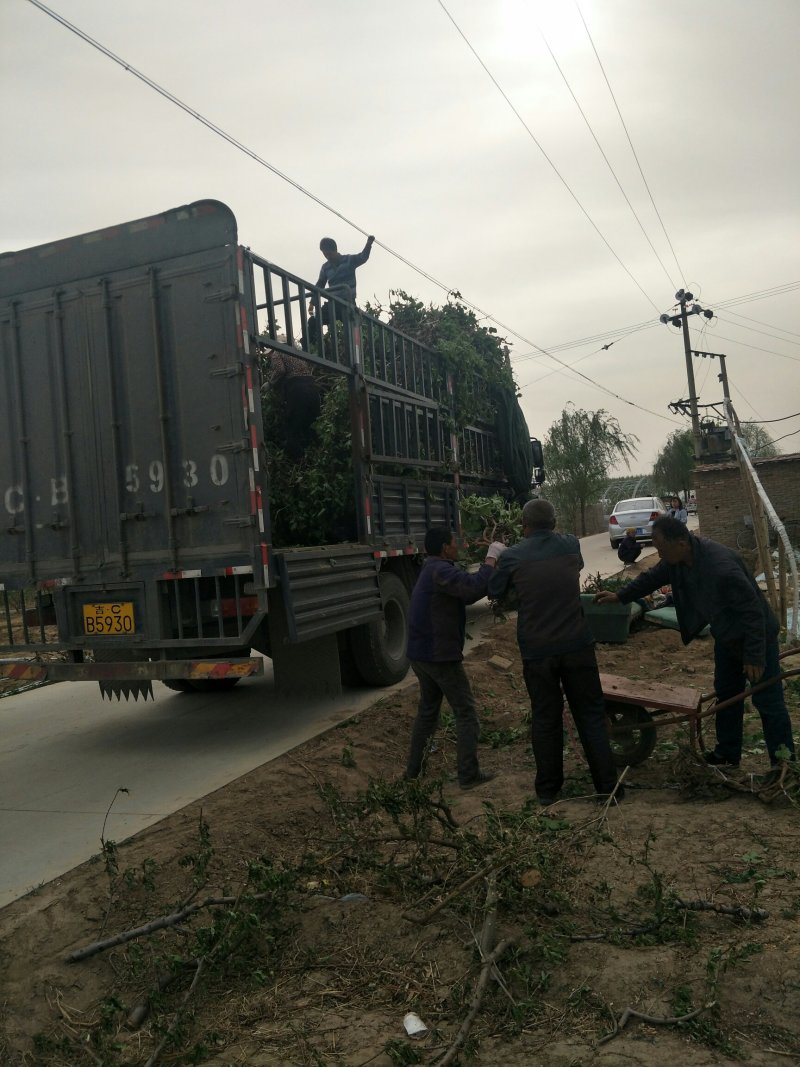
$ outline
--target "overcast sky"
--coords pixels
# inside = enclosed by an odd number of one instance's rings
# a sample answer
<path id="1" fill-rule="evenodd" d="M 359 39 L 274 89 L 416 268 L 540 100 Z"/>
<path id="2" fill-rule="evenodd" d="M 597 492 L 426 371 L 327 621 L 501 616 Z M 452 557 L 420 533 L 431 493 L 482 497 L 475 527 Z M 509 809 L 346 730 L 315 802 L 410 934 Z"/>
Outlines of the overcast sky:
<path id="1" fill-rule="evenodd" d="M 542 437 L 567 403 L 611 412 L 641 442 L 634 470 L 647 472 L 670 431 L 686 423 L 669 413 L 667 403 L 688 394 L 680 331 L 657 322 L 683 284 L 707 307 L 728 304 L 711 323 L 693 319 L 693 347 L 727 354 L 735 404 L 742 418 L 776 419 L 800 411 L 800 288 L 746 303 L 737 298 L 799 282 L 800 148 L 798 138 L 800 3 L 796 0 L 579 0 L 463 0 L 390 0 L 214 0 L 52 0 L 52 9 L 258 154 L 355 224 L 346 223 L 220 138 L 26 0 L 0 0 L 0 190 L 0 250 L 14 250 L 119 223 L 206 197 L 226 201 L 237 217 L 241 242 L 312 282 L 320 267 L 319 238 L 333 235 L 342 251 L 360 250 L 367 232 L 508 326 L 516 375 L 531 432 Z M 359 299 L 387 301 L 389 290 L 403 288 L 425 301 L 443 302 L 444 291 L 378 246 L 359 274 Z M 718 400 L 717 366 L 706 359 L 695 367 L 701 400 Z M 656 251 L 651 248 L 569 92 L 568 82 Z M 616 399 L 539 353 L 528 342 L 549 350 L 622 398 Z M 656 216 L 591 42 L 619 106 L 664 227 Z M 770 427 L 774 437 L 800 428 L 799 418 Z M 800 433 L 779 444 L 784 451 L 800 450 Z M 504 92 L 505 99 L 464 40 L 465 36 Z"/>

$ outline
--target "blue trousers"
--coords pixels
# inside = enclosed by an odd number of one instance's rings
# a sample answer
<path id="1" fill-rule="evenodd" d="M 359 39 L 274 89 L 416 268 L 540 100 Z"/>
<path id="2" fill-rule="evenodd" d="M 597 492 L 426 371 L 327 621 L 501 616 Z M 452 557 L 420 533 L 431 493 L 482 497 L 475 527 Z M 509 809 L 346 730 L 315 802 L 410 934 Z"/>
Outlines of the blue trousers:
<path id="1" fill-rule="evenodd" d="M 751 699 L 761 718 L 764 738 L 772 765 L 777 762 L 776 752 L 783 745 L 794 756 L 794 746 L 791 723 L 785 702 L 782 682 L 778 681 L 762 691 L 753 695 Z M 718 699 L 722 701 L 743 692 L 747 684 L 744 672 L 743 642 L 728 643 L 716 642 L 714 651 L 715 659 L 714 686 Z M 735 764 L 740 761 L 742 749 L 744 701 L 716 713 L 716 752 Z M 780 670 L 777 638 L 768 636 L 766 642 L 766 663 L 763 678 L 775 677 Z"/>

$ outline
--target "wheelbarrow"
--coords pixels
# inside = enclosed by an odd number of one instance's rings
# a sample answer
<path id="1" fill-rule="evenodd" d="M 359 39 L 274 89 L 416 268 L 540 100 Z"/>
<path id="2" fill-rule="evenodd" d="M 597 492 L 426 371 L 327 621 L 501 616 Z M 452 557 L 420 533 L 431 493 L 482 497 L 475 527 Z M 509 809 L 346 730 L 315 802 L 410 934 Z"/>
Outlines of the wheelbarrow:
<path id="1" fill-rule="evenodd" d="M 690 687 L 668 685 L 628 679 L 617 675 L 605 674 L 600 675 L 609 721 L 609 728 L 615 763 L 620 768 L 640 765 L 653 753 L 657 738 L 657 729 L 680 723 L 689 723 L 691 748 L 700 753 L 706 750 L 703 735 L 703 720 L 772 685 L 775 681 L 800 676 L 800 668 L 792 668 L 746 689 L 742 693 L 718 703 L 714 692 L 704 693 Z M 799 645 L 780 654 L 781 659 L 800 654 Z"/>

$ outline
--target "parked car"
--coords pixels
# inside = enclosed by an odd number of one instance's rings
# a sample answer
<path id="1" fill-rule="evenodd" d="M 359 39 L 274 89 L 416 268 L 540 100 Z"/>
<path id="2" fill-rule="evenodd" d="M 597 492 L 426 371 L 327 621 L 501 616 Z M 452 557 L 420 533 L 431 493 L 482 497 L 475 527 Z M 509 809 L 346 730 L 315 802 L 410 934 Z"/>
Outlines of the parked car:
<path id="1" fill-rule="evenodd" d="M 686 503 L 685 507 L 688 515 L 697 514 L 697 503 L 695 499 L 689 499 Z"/>
<path id="2" fill-rule="evenodd" d="M 636 528 L 636 540 L 650 540 L 652 536 L 652 523 L 667 514 L 667 509 L 660 498 L 651 496 L 623 500 L 616 503 L 609 519 L 608 532 L 612 549 L 616 549 L 630 527 Z"/>

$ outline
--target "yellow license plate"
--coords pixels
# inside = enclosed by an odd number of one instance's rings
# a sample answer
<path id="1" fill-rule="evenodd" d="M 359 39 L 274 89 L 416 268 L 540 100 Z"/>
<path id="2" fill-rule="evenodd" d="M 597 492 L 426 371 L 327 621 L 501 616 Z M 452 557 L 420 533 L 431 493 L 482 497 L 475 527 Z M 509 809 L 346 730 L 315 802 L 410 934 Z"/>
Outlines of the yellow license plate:
<path id="1" fill-rule="evenodd" d="M 85 635 L 98 635 L 119 636 L 135 633 L 134 606 L 133 602 L 106 602 L 83 605 L 83 626 Z"/>

